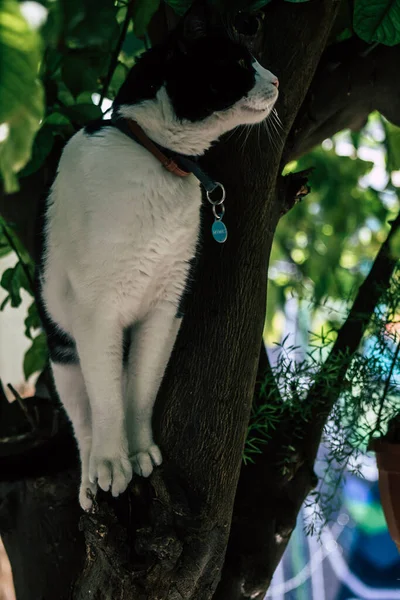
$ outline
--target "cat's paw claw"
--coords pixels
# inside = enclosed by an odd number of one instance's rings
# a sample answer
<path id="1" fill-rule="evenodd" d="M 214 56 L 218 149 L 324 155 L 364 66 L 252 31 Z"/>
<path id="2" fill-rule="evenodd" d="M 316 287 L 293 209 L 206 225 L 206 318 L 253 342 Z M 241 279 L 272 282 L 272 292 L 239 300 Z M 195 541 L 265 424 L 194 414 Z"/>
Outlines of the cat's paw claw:
<path id="1" fill-rule="evenodd" d="M 82 509 L 86 512 L 91 512 L 93 508 L 97 491 L 97 484 L 93 484 L 86 478 L 81 484 L 79 494 L 79 502 Z"/>
<path id="2" fill-rule="evenodd" d="M 153 444 L 145 451 L 139 452 L 134 455 L 132 460 L 133 468 L 134 472 L 141 476 L 146 478 L 150 476 L 153 470 L 153 467 L 161 465 L 162 461 L 162 457 L 161 452 L 157 445 Z"/>
<path id="3" fill-rule="evenodd" d="M 91 458 L 90 480 L 96 479 L 100 488 L 104 491 L 108 491 L 111 489 L 112 495 L 116 497 L 124 492 L 132 478 L 132 468 L 129 460 L 127 456 L 122 455 L 115 458 Z"/>

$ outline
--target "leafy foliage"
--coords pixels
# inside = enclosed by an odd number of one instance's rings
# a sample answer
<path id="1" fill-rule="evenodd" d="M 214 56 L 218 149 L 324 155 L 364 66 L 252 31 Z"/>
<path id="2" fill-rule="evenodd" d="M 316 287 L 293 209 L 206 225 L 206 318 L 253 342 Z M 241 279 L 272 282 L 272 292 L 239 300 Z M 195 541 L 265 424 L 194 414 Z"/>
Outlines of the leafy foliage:
<path id="1" fill-rule="evenodd" d="M 400 43 L 400 3 L 396 0 L 356 0 L 354 8 L 354 28 L 357 35 L 368 42 L 379 42 L 391 46 Z"/>
<path id="2" fill-rule="evenodd" d="M 17 0 L 4 0 L 0 6 L 0 174 L 4 180 L 7 192 L 17 189 L 17 172 L 22 178 L 38 170 L 46 159 L 58 137 L 65 141 L 78 128 L 90 120 L 102 116 L 93 94 L 99 94 L 101 99 L 115 95 L 136 55 L 143 50 L 147 27 L 161 0 L 100 0 L 41 0 L 43 9 L 47 11 L 47 20 L 38 33 L 25 20 Z M 397 0 L 356 0 L 354 8 L 354 18 L 342 23 L 344 28 L 339 37 L 354 30 L 364 41 L 390 44 L 399 43 L 399 5 Z M 226 12 L 235 10 L 256 11 L 268 5 L 270 0 L 210 0 L 211 4 Z M 166 0 L 178 14 L 183 14 L 191 5 L 191 0 Z M 294 4 L 301 4 L 310 0 L 285 0 Z M 121 51 L 114 55 L 121 39 Z M 43 87 L 46 95 L 46 108 L 43 101 Z"/>
<path id="3" fill-rule="evenodd" d="M 15 308 L 20 306 L 22 301 L 22 289 L 34 298 L 34 263 L 10 225 L 0 215 L 0 246 L 3 250 L 3 256 L 11 252 L 15 254 L 18 260 L 14 266 L 7 269 L 2 273 L 0 284 L 3 289 L 7 291 L 7 295 L 0 306 L 0 310 L 4 310 L 7 305 Z M 41 325 L 35 301 L 31 301 L 25 321 L 25 335 L 32 340 L 32 345 L 28 350 L 24 359 L 24 373 L 26 378 L 36 372 L 41 371 L 45 368 L 48 357 L 48 352 L 44 334 L 40 331 Z M 33 337 L 36 332 L 37 336 Z"/>
<path id="4" fill-rule="evenodd" d="M 282 218 L 277 230 L 270 262 L 266 339 L 276 347 L 271 354 L 272 367 L 257 397 L 250 425 L 244 461 L 255 460 L 283 415 L 297 425 L 291 433 L 294 446 L 302 439 L 305 422 L 311 418 L 310 405 L 307 401 L 309 391 L 318 379 L 321 369 L 352 304 L 356 291 L 370 269 L 376 254 L 387 234 L 387 223 L 397 216 L 400 208 L 400 144 L 399 129 L 391 125 L 378 115 L 371 115 L 367 126 L 356 135 L 344 132 L 327 141 L 301 160 L 286 167 L 285 173 L 313 166 L 310 195 Z M 322 527 L 332 514 L 338 489 L 347 471 L 358 473 L 361 454 L 366 451 L 371 436 L 384 434 L 390 420 L 398 414 L 400 389 L 400 270 L 392 277 L 392 284 L 372 316 L 358 352 L 349 364 L 346 356 L 339 357 L 321 384 L 327 395 L 336 388 L 338 397 L 325 429 L 323 459 L 319 464 L 320 485 L 308 500 L 321 513 L 309 523 L 309 531 Z M 290 328 L 295 331 L 294 341 L 286 336 L 280 342 L 287 320 L 284 316 L 290 301 L 296 305 L 296 321 Z M 393 256 L 400 257 L 400 231 L 393 238 L 391 249 Z M 281 468 L 290 470 L 291 452 L 288 448 Z M 271 390 L 278 387 L 282 401 L 281 405 L 271 396 Z M 338 381 L 337 372 L 346 369 L 345 379 Z"/>
<path id="5" fill-rule="evenodd" d="M 43 371 L 47 362 L 48 354 L 46 338 L 44 332 L 40 332 L 33 340 L 31 346 L 26 353 L 24 358 L 23 367 L 25 378 L 27 379 L 34 373 L 38 371 Z"/>
<path id="6" fill-rule="evenodd" d="M 43 96 L 43 90 L 38 78 L 39 63 L 41 58 L 41 37 L 31 29 L 20 12 L 19 3 L 15 0 L 6 0 L 0 3 L 0 173 L 4 179 L 6 191 L 11 192 L 17 188 L 17 180 L 15 175 L 26 164 L 30 157 L 32 144 L 35 133 L 39 128 L 44 109 Z"/>
<path id="7" fill-rule="evenodd" d="M 368 271 L 387 231 L 387 222 L 397 214 L 399 203 L 396 186 L 392 185 L 391 178 L 400 166 L 399 154 L 400 144 L 399 128 L 391 125 L 376 115 L 372 115 L 367 126 L 359 133 L 357 141 L 344 132 L 300 160 L 288 166 L 284 172 L 313 167 L 310 182 L 312 193 L 281 219 L 275 237 L 270 263 L 266 336 L 271 343 L 280 337 L 284 323 L 283 312 L 288 300 L 292 299 L 298 303 L 301 313 L 300 334 L 307 344 L 308 332 L 323 325 L 329 329 L 338 325 L 346 308 L 346 302 L 351 299 Z M 388 181 L 383 190 L 377 189 L 374 183 L 378 172 Z M 386 156 L 386 175 L 383 167 Z"/>

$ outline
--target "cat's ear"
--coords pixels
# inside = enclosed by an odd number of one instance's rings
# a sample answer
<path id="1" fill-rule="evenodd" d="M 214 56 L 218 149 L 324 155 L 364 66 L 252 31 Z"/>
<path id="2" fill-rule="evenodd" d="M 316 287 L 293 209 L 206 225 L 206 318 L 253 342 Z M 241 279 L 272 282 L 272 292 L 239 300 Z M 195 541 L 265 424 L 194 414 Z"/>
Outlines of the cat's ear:
<path id="1" fill-rule="evenodd" d="M 183 18 L 182 41 L 188 43 L 195 41 L 206 36 L 208 29 L 207 9 L 204 0 L 195 0 L 190 8 Z"/>

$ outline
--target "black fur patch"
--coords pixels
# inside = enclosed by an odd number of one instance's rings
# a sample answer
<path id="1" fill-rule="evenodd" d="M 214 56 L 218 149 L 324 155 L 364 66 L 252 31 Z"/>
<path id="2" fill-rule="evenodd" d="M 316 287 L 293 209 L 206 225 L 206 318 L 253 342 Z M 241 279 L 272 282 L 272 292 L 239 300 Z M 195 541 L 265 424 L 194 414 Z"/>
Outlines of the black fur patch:
<path id="1" fill-rule="evenodd" d="M 129 353 L 131 345 L 132 328 L 129 328 L 129 327 L 124 329 L 123 334 L 123 365 L 126 366 L 128 362 L 129 357 Z"/>
<path id="2" fill-rule="evenodd" d="M 40 206 L 36 225 L 37 239 L 36 249 L 37 263 L 35 277 L 35 299 L 40 319 L 44 330 L 46 334 L 50 358 L 54 363 L 69 364 L 79 364 L 79 359 L 74 340 L 55 323 L 48 314 L 43 301 L 41 280 L 44 269 L 44 256 L 46 248 L 45 223 L 46 223 L 46 204 L 43 198 Z"/>
<path id="3" fill-rule="evenodd" d="M 50 358 L 54 363 L 65 364 L 79 364 L 79 359 L 76 347 L 75 341 L 54 322 L 48 314 L 45 308 L 41 292 L 40 273 L 40 269 L 37 269 L 36 286 L 36 301 L 39 314 L 43 328 L 46 334 Z"/>
<path id="4" fill-rule="evenodd" d="M 255 84 L 255 73 L 252 56 L 246 48 L 228 38 L 220 36 L 207 36 L 189 43 L 175 34 L 163 45 L 157 46 L 144 53 L 131 70 L 116 97 L 113 110 L 124 104 L 136 104 L 142 101 L 154 98 L 161 86 L 165 85 L 177 117 L 191 121 L 201 121 L 215 112 L 226 110 L 248 94 Z"/>
<path id="5" fill-rule="evenodd" d="M 85 124 L 87 125 L 84 128 L 84 132 L 88 135 L 95 135 L 101 132 L 104 128 L 112 126 L 110 120 L 106 120 L 98 119 Z"/>

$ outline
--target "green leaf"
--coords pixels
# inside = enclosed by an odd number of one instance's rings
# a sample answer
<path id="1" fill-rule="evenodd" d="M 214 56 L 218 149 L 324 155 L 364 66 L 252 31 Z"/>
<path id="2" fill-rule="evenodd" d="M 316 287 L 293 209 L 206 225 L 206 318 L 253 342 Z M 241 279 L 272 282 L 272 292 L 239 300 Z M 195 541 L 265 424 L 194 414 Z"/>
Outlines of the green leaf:
<path id="1" fill-rule="evenodd" d="M 54 112 L 47 117 L 46 116 L 45 123 L 52 126 L 70 126 L 71 124 L 70 120 L 64 115 L 58 112 Z"/>
<path id="2" fill-rule="evenodd" d="M 44 122 L 44 126 L 51 132 L 53 136 L 60 136 L 65 139 L 69 138 L 75 133 L 75 129 L 68 117 L 58 112 L 54 112 L 47 117 Z"/>
<path id="3" fill-rule="evenodd" d="M 1 287 L 10 293 L 9 294 L 12 307 L 17 307 L 21 304 L 22 300 L 20 294 L 20 286 L 18 280 L 18 276 L 16 275 L 15 268 L 7 268 L 3 273 L 1 280 Z"/>
<path id="4" fill-rule="evenodd" d="M 353 24 L 356 34 L 362 39 L 368 42 L 378 42 L 390 46 L 400 43 L 400 4 L 399 0 L 356 0 L 354 8 L 354 20 Z"/>
<path id="5" fill-rule="evenodd" d="M 83 91 L 96 91 L 98 84 L 96 72 L 91 66 L 88 61 L 76 56 L 68 56 L 63 60 L 62 73 L 62 77 L 64 82 L 75 98 Z"/>
<path id="6" fill-rule="evenodd" d="M 20 240 L 16 232 L 14 231 L 13 224 L 9 222 L 6 222 L 4 218 L 0 214 L 0 239 L 3 243 L 7 242 L 11 250 L 15 250 L 19 258 L 24 261 L 25 264 L 28 265 L 29 270 L 33 275 L 34 269 L 34 264 L 31 257 L 26 249 Z"/>
<path id="7" fill-rule="evenodd" d="M 37 77 L 41 54 L 41 43 L 40 36 L 28 26 L 19 9 L 19 3 L 15 0 L 3 0 L 0 5 L 0 173 L 3 177 L 6 192 L 12 192 L 18 189 L 16 174 L 21 170 L 30 159 L 33 140 L 44 113 L 43 90 Z"/>
<path id="8" fill-rule="evenodd" d="M 37 337 L 35 337 L 30 348 L 26 351 L 24 358 L 23 366 L 25 378 L 28 379 L 34 373 L 43 371 L 46 366 L 48 358 L 48 349 L 45 335 L 42 331 Z"/>
<path id="9" fill-rule="evenodd" d="M 381 119 L 385 130 L 386 138 L 385 142 L 387 155 L 387 168 L 389 172 L 395 171 L 400 169 L 400 127 L 398 127 L 385 120 Z"/>
<path id="10" fill-rule="evenodd" d="M 84 103 L 86 104 L 78 104 L 71 106 L 64 107 L 60 109 L 71 121 L 79 126 L 84 126 L 88 122 L 102 117 L 102 112 L 100 107 L 96 105 L 92 104 Z"/>
<path id="11" fill-rule="evenodd" d="M 128 71 L 128 68 L 121 62 L 119 62 L 113 74 L 108 91 L 108 97 L 113 98 L 119 90 L 126 79 Z"/>
<path id="12" fill-rule="evenodd" d="M 32 339 L 32 334 L 31 330 L 41 329 L 41 323 L 38 312 L 35 300 L 28 308 L 28 314 L 24 322 L 25 324 L 25 333 L 26 337 Z"/>
<path id="13" fill-rule="evenodd" d="M 188 10 L 192 3 L 192 0 L 165 0 L 168 5 L 170 5 L 173 10 L 174 10 L 176 14 L 181 15 L 182 15 Z"/>
<path id="14" fill-rule="evenodd" d="M 110 46 L 118 36 L 118 24 L 116 19 L 118 8 L 114 0 L 102 0 L 100 4 L 98 0 L 61 0 L 64 9 L 65 19 L 66 39 L 69 46 L 76 48 L 86 48 L 92 46 L 110 50 Z"/>
<path id="15" fill-rule="evenodd" d="M 0 258 L 4 257 L 10 253 L 12 249 L 7 239 L 4 235 L 1 228 L 0 229 Z"/>
<path id="16" fill-rule="evenodd" d="M 6 306 L 10 300 L 10 295 L 7 295 L 3 301 L 0 306 L 0 311 L 3 311 Z"/>
<path id="17" fill-rule="evenodd" d="M 135 35 L 139 38 L 143 37 L 146 33 L 147 29 L 152 17 L 157 10 L 160 4 L 160 0 L 137 0 L 134 4 L 132 17 L 134 26 L 134 31 Z"/>
<path id="18" fill-rule="evenodd" d="M 6 269 L 3 273 L 0 284 L 9 294 L 12 307 L 17 307 L 22 303 L 21 292 L 21 288 L 32 294 L 31 285 L 27 275 L 26 271 L 21 262 L 19 262 L 13 267 Z"/>

